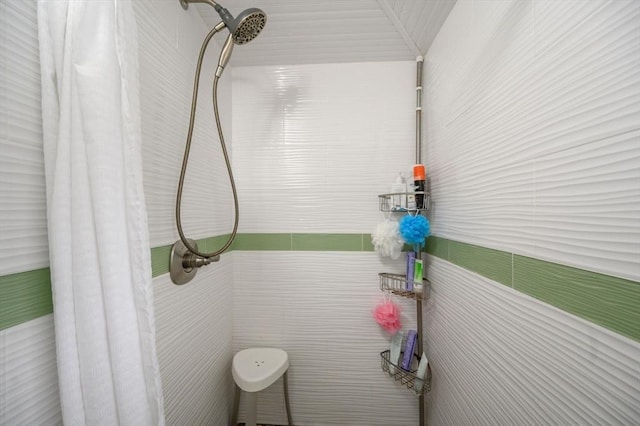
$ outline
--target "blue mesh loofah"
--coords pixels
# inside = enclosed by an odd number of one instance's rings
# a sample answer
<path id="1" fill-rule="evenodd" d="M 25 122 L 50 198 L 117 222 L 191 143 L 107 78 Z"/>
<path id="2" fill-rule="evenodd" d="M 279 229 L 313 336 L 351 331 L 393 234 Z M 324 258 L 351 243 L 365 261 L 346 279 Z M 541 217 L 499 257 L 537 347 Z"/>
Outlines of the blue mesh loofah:
<path id="1" fill-rule="evenodd" d="M 430 234 L 430 224 L 428 219 L 423 216 L 419 215 L 414 216 L 410 215 L 406 215 L 401 219 L 399 227 L 400 234 L 405 241 L 409 244 L 414 244 L 420 246 L 424 246 L 425 240 Z"/>

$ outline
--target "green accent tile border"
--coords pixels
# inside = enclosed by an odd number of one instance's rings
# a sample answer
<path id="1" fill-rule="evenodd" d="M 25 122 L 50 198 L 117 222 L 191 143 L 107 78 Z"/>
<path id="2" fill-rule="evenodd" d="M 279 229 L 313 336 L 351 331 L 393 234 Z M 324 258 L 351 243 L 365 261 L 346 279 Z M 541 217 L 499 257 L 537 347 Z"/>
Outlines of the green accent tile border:
<path id="1" fill-rule="evenodd" d="M 514 255 L 514 285 L 515 289 L 558 308 L 638 341 L 640 341 L 640 283 L 624 279 L 522 256 Z"/>
<path id="2" fill-rule="evenodd" d="M 196 241 L 201 250 L 207 253 L 212 253 L 217 251 L 221 249 L 229 240 L 230 234 L 224 234 L 226 235 L 215 236 Z M 234 246 L 230 246 L 228 250 L 232 250 Z"/>
<path id="3" fill-rule="evenodd" d="M 284 233 L 246 233 L 244 234 L 238 234 L 231 248 L 233 250 L 260 251 L 290 251 L 292 248 L 292 234 Z"/>
<path id="4" fill-rule="evenodd" d="M 165 246 L 155 247 L 151 249 L 152 278 L 154 277 L 165 274 L 169 272 L 170 258 L 171 249 L 172 245 L 167 245 Z"/>
<path id="5" fill-rule="evenodd" d="M 372 242 L 372 238 L 371 234 L 363 234 L 363 251 L 370 252 L 376 251 Z"/>
<path id="6" fill-rule="evenodd" d="M 363 234 L 307 234 L 301 233 L 299 234 L 292 234 L 292 250 L 297 251 L 363 251 Z"/>
<path id="7" fill-rule="evenodd" d="M 503 251 L 476 246 L 439 237 L 432 236 L 427 239 L 426 252 L 430 254 L 508 286 L 548 304 L 637 341 L 640 341 L 640 282 L 633 281 L 542 260 L 527 257 Z"/>
<path id="8" fill-rule="evenodd" d="M 434 236 L 429 236 L 426 241 L 425 251 L 430 254 L 445 260 L 448 260 L 449 256 L 449 240 L 440 237 Z"/>
<path id="9" fill-rule="evenodd" d="M 35 270 L 3 276 L 0 276 L 0 331 L 51 313 L 53 312 L 50 272 L 49 267 Z"/>
<path id="10" fill-rule="evenodd" d="M 572 267 L 434 236 L 427 239 L 425 252 L 508 286 L 558 308 L 640 342 L 640 282 L 619 278 Z M 52 313 L 53 309 L 49 268 L 45 268 L 0 277 L 0 330 Z M 374 252 L 370 234 L 310 233 L 239 233 L 229 250 L 262 251 L 327 251 Z M 152 276 L 156 277 L 169 272 L 171 245 L 151 248 Z M 210 253 L 220 248 L 228 241 L 229 234 L 197 240 L 199 248 Z"/>
<path id="11" fill-rule="evenodd" d="M 512 254 L 507 252 L 482 247 L 455 241 L 448 241 L 448 259 L 450 262 L 488 278 L 511 287 L 512 285 Z"/>

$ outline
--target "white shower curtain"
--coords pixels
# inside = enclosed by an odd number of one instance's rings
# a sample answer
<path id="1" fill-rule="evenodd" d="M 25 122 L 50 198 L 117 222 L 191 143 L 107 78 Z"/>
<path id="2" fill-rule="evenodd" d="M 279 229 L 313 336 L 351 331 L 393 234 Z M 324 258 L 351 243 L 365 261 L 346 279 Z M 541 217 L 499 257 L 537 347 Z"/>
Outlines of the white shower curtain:
<path id="1" fill-rule="evenodd" d="M 136 27 L 130 0 L 38 0 L 38 16 L 42 86 L 43 128 L 50 258 L 61 405 L 64 425 L 164 425 L 163 405 L 156 350 L 148 228 L 143 194 Z"/>

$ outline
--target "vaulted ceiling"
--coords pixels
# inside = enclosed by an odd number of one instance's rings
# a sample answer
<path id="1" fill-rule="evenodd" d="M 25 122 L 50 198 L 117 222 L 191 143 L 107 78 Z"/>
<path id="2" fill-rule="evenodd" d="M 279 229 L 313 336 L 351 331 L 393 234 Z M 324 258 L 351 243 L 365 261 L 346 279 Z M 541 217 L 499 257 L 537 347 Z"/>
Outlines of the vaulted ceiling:
<path id="1" fill-rule="evenodd" d="M 244 66 L 261 65 L 411 60 L 420 55 L 424 55 L 457 0 L 220 0 L 222 4 L 235 16 L 244 9 L 258 7 L 267 13 L 267 25 L 258 38 L 245 45 L 237 46 L 232 60 L 234 65 Z M 211 28 L 221 20 L 213 8 L 206 4 L 192 4 Z"/>

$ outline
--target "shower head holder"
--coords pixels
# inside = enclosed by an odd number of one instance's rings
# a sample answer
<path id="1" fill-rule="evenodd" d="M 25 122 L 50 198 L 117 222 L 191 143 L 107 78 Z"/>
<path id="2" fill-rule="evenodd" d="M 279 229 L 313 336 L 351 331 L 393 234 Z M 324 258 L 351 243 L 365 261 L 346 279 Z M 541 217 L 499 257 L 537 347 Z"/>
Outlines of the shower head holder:
<path id="1" fill-rule="evenodd" d="M 201 257 L 195 254 L 179 239 L 171 248 L 170 261 L 170 277 L 173 282 L 178 285 L 185 284 L 192 280 L 195 276 L 199 268 L 220 260 L 220 256 L 208 257 Z M 196 241 L 187 238 L 188 243 L 197 250 L 198 249 Z"/>

